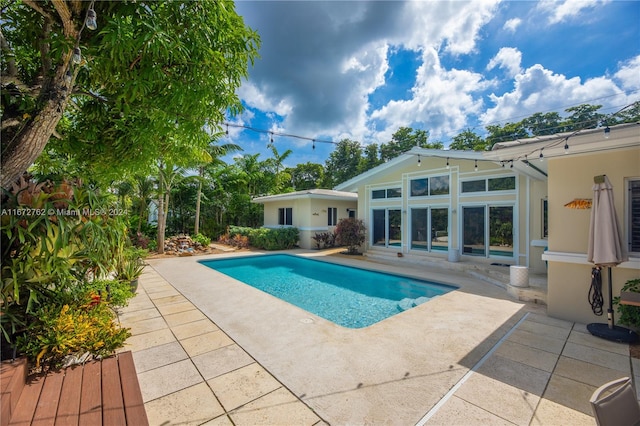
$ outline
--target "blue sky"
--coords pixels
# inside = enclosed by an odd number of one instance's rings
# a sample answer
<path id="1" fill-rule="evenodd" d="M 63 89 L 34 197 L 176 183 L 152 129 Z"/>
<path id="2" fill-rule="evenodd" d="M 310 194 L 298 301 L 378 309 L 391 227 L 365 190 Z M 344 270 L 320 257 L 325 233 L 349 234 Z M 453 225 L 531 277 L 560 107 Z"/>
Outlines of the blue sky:
<path id="1" fill-rule="evenodd" d="M 356 140 L 363 145 L 387 143 L 399 127 L 406 126 L 429 131 L 430 141 L 442 141 L 446 147 L 453 137 L 469 128 L 482 136 L 486 125 L 518 121 L 536 112 L 556 111 L 563 115 L 566 108 L 586 103 L 603 105 L 601 112 L 610 113 L 640 99 L 640 1 L 498 1 L 482 0 L 476 2 L 446 1 L 236 1 L 236 10 L 262 38 L 261 57 L 249 71 L 249 76 L 238 92 L 247 110 L 229 122 L 264 130 L 335 142 L 345 138 Z M 284 163 L 288 166 L 309 161 L 323 164 L 335 146 L 311 141 L 275 135 L 274 143 L 280 154 L 289 148 L 294 152 Z M 261 160 L 271 157 L 268 134 L 231 127 L 228 141 L 241 145 L 248 154 L 260 153 Z"/>

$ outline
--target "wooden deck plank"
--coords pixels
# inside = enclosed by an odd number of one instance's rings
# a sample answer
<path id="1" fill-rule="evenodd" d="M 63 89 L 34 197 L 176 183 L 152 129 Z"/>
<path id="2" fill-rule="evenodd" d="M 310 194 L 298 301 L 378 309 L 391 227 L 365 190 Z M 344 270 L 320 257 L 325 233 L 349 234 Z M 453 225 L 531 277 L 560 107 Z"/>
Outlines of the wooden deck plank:
<path id="1" fill-rule="evenodd" d="M 9 424 L 13 426 L 25 426 L 30 425 L 33 418 L 43 385 L 45 380 L 43 376 L 33 376 L 26 384 L 16 405 L 16 409 L 11 418 Z"/>
<path id="2" fill-rule="evenodd" d="M 97 426 L 102 424 L 102 406 L 101 383 L 101 362 L 97 361 L 86 363 L 83 370 L 82 391 L 80 403 L 79 425 L 95 425 Z"/>
<path id="3" fill-rule="evenodd" d="M 33 419 L 32 426 L 53 426 L 55 423 L 55 419 L 59 402 L 64 376 L 63 372 L 59 371 L 54 371 L 49 373 L 45 376 L 45 380 L 43 386 Z"/>
<path id="4" fill-rule="evenodd" d="M 127 424 L 130 425 L 148 426 L 149 424 L 138 380 L 134 362 L 131 350 L 123 353 L 119 354 L 118 359 L 123 398 L 125 406 L 125 412 Z"/>
<path id="5" fill-rule="evenodd" d="M 115 356 L 102 360 L 102 415 L 103 425 L 111 425 L 116 426 L 125 425 L 126 423 L 122 390 L 120 382 L 120 373 L 118 365 L 118 360 Z"/>
<path id="6" fill-rule="evenodd" d="M 61 390 L 60 401 L 58 408 L 55 426 L 78 426 L 83 373 L 83 366 L 79 365 L 75 365 L 66 369 L 64 372 L 65 375 Z"/>
<path id="7" fill-rule="evenodd" d="M 14 361 L 5 361 L 1 363 L 0 370 L 0 385 L 1 389 L 0 402 L 0 426 L 8 426 L 11 414 L 14 412 L 21 393 L 25 385 L 27 374 L 27 361 L 25 357 Z"/>

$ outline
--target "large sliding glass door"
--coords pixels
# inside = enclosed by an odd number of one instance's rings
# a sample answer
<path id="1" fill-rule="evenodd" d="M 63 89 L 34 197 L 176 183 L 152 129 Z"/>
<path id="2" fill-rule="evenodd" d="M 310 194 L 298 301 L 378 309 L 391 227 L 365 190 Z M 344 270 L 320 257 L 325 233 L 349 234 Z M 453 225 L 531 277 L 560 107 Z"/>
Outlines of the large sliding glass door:
<path id="1" fill-rule="evenodd" d="M 463 207 L 463 254 L 478 256 L 486 256 L 485 229 L 485 206 L 481 206 L 479 207 Z"/>
<path id="2" fill-rule="evenodd" d="M 411 249 L 417 250 L 434 251 L 448 251 L 448 208 L 415 208 L 411 210 Z"/>
<path id="3" fill-rule="evenodd" d="M 374 209 L 372 217 L 373 219 L 373 224 L 372 243 L 374 246 L 393 247 L 402 247 L 402 213 L 400 209 Z"/>
<path id="4" fill-rule="evenodd" d="M 513 206 L 468 206 L 462 208 L 463 214 L 463 254 L 467 255 L 489 257 L 514 257 L 513 227 L 514 221 L 514 210 Z"/>

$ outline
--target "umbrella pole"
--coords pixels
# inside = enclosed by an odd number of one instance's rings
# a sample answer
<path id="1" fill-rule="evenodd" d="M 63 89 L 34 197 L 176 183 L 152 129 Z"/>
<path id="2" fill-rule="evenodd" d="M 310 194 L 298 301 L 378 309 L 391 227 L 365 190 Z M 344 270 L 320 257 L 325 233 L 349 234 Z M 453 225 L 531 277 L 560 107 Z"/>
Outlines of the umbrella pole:
<path id="1" fill-rule="evenodd" d="M 609 301 L 608 312 L 607 310 L 608 318 L 608 325 L 609 329 L 614 329 L 615 324 L 614 323 L 613 299 L 612 280 L 612 269 L 609 265 L 608 270 L 608 285 Z"/>
<path id="2" fill-rule="evenodd" d="M 587 330 L 593 335 L 605 339 L 622 343 L 633 343 L 639 340 L 638 334 L 633 331 L 620 326 L 615 326 L 614 323 L 613 298 L 612 283 L 612 272 L 611 267 L 608 267 L 608 280 L 609 301 L 607 313 L 608 319 L 608 324 L 600 323 L 592 323 L 587 325 Z"/>

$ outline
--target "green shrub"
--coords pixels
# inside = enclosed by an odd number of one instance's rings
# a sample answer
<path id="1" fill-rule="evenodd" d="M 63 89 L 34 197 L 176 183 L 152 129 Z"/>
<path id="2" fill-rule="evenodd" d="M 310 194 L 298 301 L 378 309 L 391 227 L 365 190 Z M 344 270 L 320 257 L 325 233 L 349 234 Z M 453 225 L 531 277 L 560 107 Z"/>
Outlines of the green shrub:
<path id="1" fill-rule="evenodd" d="M 110 305 L 116 307 L 122 307 L 127 306 L 129 301 L 134 295 L 131 289 L 131 285 L 129 282 L 116 280 L 95 280 L 88 283 L 83 286 L 83 290 L 86 292 L 92 292 L 97 294 Z"/>
<path id="2" fill-rule="evenodd" d="M 192 237 L 192 241 L 201 245 L 205 247 L 208 247 L 211 242 L 210 238 L 200 233 L 199 233 Z"/>
<path id="3" fill-rule="evenodd" d="M 617 310 L 619 315 L 618 322 L 640 330 L 640 307 L 631 305 L 624 305 L 620 304 L 620 297 L 618 296 L 613 298 L 613 303 L 618 305 Z M 640 293 L 640 278 L 627 281 L 621 291 L 626 291 Z"/>
<path id="4" fill-rule="evenodd" d="M 272 250 L 281 250 L 294 248 L 299 239 L 299 229 L 291 227 L 271 229 L 273 228 L 252 228 L 246 227 L 230 226 L 226 237 L 222 237 L 220 241 L 228 241 L 228 244 L 235 245 L 233 241 L 245 241 L 237 236 L 248 238 L 248 244 L 259 249 Z"/>

